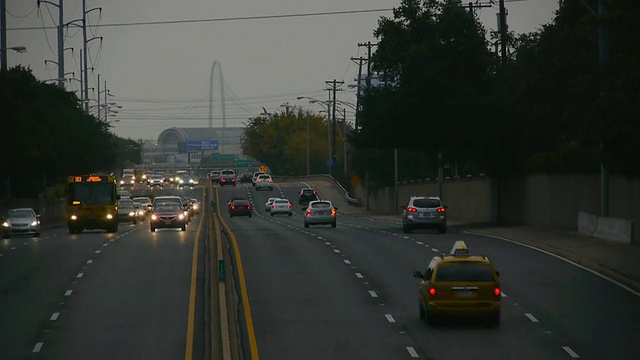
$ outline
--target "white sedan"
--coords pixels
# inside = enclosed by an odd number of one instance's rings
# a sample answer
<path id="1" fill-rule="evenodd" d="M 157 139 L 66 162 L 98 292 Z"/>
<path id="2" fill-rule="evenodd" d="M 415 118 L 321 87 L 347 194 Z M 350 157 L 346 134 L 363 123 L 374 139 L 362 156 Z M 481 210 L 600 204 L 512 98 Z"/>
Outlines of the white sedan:
<path id="1" fill-rule="evenodd" d="M 270 209 L 271 216 L 273 216 L 277 214 L 285 214 L 289 216 L 292 216 L 292 205 L 289 201 L 288 199 L 276 199 L 271 205 L 271 211 Z"/>
<path id="2" fill-rule="evenodd" d="M 275 200 L 280 199 L 276 197 L 272 197 L 268 199 L 266 203 L 265 201 L 265 212 L 270 212 L 271 208 L 271 206 Z"/>
<path id="3" fill-rule="evenodd" d="M 304 208 L 305 212 L 304 221 L 304 227 L 307 228 L 311 225 L 324 224 L 330 224 L 334 228 L 336 227 L 337 207 L 334 207 L 330 201 L 326 200 L 317 200 L 315 201 L 311 201 L 308 206 Z"/>

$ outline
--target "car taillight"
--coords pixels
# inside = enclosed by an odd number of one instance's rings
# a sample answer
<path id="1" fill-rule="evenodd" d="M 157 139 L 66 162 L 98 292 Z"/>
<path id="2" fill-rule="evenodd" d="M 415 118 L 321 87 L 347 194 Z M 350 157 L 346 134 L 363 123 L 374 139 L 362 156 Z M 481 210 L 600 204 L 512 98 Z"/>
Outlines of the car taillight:
<path id="1" fill-rule="evenodd" d="M 444 207 L 439 207 L 437 210 L 438 213 L 444 213 L 446 212 L 446 208 Z"/>
<path id="2" fill-rule="evenodd" d="M 417 209 L 414 207 L 408 207 L 407 210 L 407 212 L 412 212 L 410 213 L 417 212 Z"/>
<path id="3" fill-rule="evenodd" d="M 288 204 L 288 208 L 291 208 L 293 206 L 290 204 Z"/>
<path id="4" fill-rule="evenodd" d="M 435 296 L 436 294 L 436 289 L 434 287 L 430 287 L 432 288 L 429 288 L 429 293 L 431 296 Z"/>
<path id="5" fill-rule="evenodd" d="M 273 203 L 271 207 L 275 209 L 276 207 L 275 203 L 274 205 Z"/>
<path id="6" fill-rule="evenodd" d="M 333 207 L 331 211 L 331 216 L 336 216 L 336 211 Z"/>
<path id="7" fill-rule="evenodd" d="M 231 209 L 235 209 L 235 205 L 232 204 L 231 207 Z"/>
<path id="8" fill-rule="evenodd" d="M 307 216 L 311 216 L 311 210 L 307 209 L 306 213 L 304 214 Z"/>
<path id="9" fill-rule="evenodd" d="M 272 179 L 270 177 L 269 182 L 272 182 Z"/>
<path id="10" fill-rule="evenodd" d="M 247 209 L 251 209 L 251 205 L 247 205 Z"/>
<path id="11" fill-rule="evenodd" d="M 500 288 L 496 287 L 494 290 L 494 294 L 498 297 L 502 296 L 501 295 L 501 291 Z"/>

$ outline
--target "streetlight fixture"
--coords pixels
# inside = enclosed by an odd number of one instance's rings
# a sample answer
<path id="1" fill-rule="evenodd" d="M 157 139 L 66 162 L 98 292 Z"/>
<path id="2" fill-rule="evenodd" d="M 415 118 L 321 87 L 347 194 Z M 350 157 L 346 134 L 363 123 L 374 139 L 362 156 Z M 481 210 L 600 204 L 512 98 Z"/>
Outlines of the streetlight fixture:
<path id="1" fill-rule="evenodd" d="M 7 70 L 7 50 L 11 50 L 15 51 L 19 53 L 23 53 L 27 51 L 25 46 L 14 46 L 12 47 L 0 48 L 0 53 L 1 67 L 0 65 L 1 70 Z"/>
<path id="2" fill-rule="evenodd" d="M 333 160 L 331 154 L 332 154 L 331 143 L 331 126 L 329 126 L 330 117 L 330 113 L 329 109 L 330 101 L 322 101 L 316 98 L 305 96 L 299 96 L 295 99 L 299 100 L 308 99 L 310 103 L 317 103 L 323 106 L 325 110 L 319 112 L 326 111 L 327 115 L 328 141 L 328 159 Z M 331 173 L 331 166 L 333 165 L 328 164 L 329 168 L 329 173 Z M 309 132 L 307 135 L 307 141 L 309 141 Z"/>

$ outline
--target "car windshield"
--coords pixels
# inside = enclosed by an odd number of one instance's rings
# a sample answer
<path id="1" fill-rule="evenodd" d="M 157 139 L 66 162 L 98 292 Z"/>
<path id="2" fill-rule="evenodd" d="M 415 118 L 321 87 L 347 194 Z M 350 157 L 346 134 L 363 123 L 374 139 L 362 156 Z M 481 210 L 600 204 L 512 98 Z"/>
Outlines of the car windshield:
<path id="1" fill-rule="evenodd" d="M 277 204 L 287 204 L 290 202 L 287 200 L 278 199 L 278 200 L 273 201 Z"/>
<path id="2" fill-rule="evenodd" d="M 14 210 L 10 210 L 8 213 L 8 217 L 11 218 L 26 218 L 33 217 L 34 215 L 32 211 L 27 209 L 18 209 Z"/>
<path id="3" fill-rule="evenodd" d="M 117 204 L 118 207 L 121 208 L 134 208 L 135 203 L 132 201 L 119 201 Z"/>
<path id="4" fill-rule="evenodd" d="M 440 205 L 440 200 L 436 199 L 415 199 L 413 203 L 413 206 L 420 208 L 428 208 L 439 207 Z"/>
<path id="5" fill-rule="evenodd" d="M 494 281 L 494 275 L 490 265 L 487 263 L 480 263 L 476 262 L 460 261 L 461 262 L 442 263 L 436 268 L 435 277 L 435 282 L 487 282 Z"/>
<path id="6" fill-rule="evenodd" d="M 154 211 L 161 212 L 175 212 L 180 211 L 182 210 L 178 203 L 162 203 L 160 204 L 159 204 L 154 207 Z"/>

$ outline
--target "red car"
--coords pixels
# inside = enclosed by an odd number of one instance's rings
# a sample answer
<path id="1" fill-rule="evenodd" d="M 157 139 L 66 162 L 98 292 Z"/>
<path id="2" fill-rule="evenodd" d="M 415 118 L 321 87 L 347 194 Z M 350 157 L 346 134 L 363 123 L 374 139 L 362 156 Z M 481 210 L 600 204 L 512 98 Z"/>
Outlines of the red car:
<path id="1" fill-rule="evenodd" d="M 248 200 L 234 200 L 228 205 L 229 217 L 240 216 L 245 216 L 252 217 L 253 208 Z"/>
<path id="2" fill-rule="evenodd" d="M 178 202 L 160 202 L 154 206 L 150 220 L 150 228 L 151 232 L 155 232 L 157 228 L 179 228 L 183 231 L 186 231 L 186 227 L 188 220 L 188 215 L 185 215 L 183 207 Z"/>

